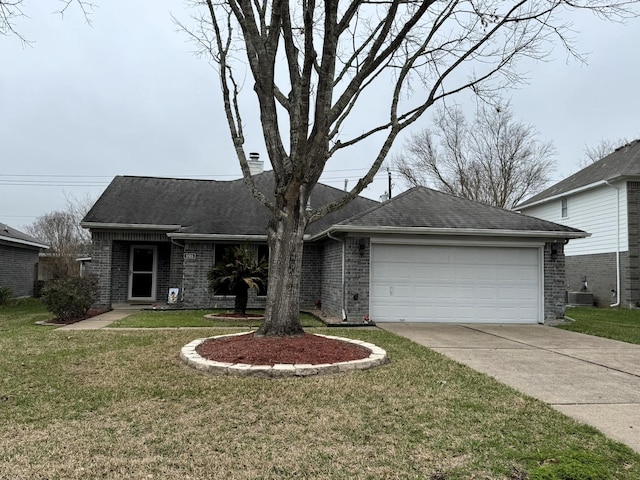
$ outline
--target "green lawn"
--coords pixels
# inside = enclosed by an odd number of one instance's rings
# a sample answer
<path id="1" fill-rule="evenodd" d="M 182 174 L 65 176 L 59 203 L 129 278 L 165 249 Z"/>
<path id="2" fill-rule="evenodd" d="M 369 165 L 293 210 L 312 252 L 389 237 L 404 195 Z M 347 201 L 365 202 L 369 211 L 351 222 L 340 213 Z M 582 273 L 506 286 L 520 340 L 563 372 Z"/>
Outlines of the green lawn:
<path id="1" fill-rule="evenodd" d="M 231 331 L 227 329 L 63 331 L 34 325 L 34 321 L 49 317 L 37 303 L 0 309 L 0 479 L 201 479 L 205 478 L 246 479 L 318 478 L 337 479 L 393 479 L 628 480 L 640 478 L 640 455 L 536 401 L 425 348 L 384 331 L 373 329 L 310 329 L 372 342 L 389 351 L 391 362 L 383 367 L 341 375 L 270 380 L 256 378 L 212 377 L 187 367 L 177 358 L 181 347 L 195 338 Z"/>
<path id="2" fill-rule="evenodd" d="M 141 311 L 111 324 L 109 328 L 145 328 L 190 327 L 229 327 L 256 328 L 260 325 L 260 321 L 256 320 L 235 320 L 227 321 L 223 320 L 205 319 L 204 316 L 211 313 L 222 313 L 226 310 L 183 310 L 163 311 L 157 310 L 155 311 Z M 308 313 L 301 313 L 300 318 L 303 328 L 318 327 L 325 325 Z M 246 313 L 253 313 L 262 314 L 264 311 L 250 310 Z"/>
<path id="3" fill-rule="evenodd" d="M 636 344 L 640 344 L 640 310 L 636 310 L 604 308 L 568 308 L 566 312 L 567 316 L 576 321 L 559 327 L 564 329 Z"/>

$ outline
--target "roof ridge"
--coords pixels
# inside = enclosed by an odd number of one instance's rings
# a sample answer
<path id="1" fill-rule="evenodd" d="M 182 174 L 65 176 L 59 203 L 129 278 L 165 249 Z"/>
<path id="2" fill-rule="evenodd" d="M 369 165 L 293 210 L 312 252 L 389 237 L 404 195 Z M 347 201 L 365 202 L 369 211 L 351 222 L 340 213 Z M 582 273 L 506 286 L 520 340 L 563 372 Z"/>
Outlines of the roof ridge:
<path id="1" fill-rule="evenodd" d="M 406 191 L 402 192 L 396 196 L 388 199 L 382 202 L 378 202 L 378 204 L 371 207 L 361 212 L 338 223 L 339 224 L 345 224 L 348 222 L 350 222 L 370 213 L 387 205 L 394 200 L 395 200 L 418 188 L 425 188 L 427 187 L 415 186 Z M 369 200 L 376 202 L 376 200 L 368 199 Z"/>

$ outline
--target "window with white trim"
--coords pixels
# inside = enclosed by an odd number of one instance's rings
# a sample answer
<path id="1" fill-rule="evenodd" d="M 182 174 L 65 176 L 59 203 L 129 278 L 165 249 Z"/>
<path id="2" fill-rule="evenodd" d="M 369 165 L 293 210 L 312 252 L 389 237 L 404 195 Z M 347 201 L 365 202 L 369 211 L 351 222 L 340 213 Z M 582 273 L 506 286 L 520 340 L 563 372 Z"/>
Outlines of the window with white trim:
<path id="1" fill-rule="evenodd" d="M 566 197 L 561 199 L 561 217 L 563 218 L 567 218 L 568 216 L 568 200 Z"/>

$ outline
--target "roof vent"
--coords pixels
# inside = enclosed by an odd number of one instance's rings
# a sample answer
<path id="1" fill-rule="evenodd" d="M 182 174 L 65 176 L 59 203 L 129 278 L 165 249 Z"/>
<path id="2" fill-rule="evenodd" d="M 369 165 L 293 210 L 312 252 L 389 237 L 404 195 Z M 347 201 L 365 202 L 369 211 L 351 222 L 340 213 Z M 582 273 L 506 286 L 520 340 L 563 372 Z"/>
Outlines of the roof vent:
<path id="1" fill-rule="evenodd" d="M 256 152 L 250 152 L 249 157 L 248 164 L 251 176 L 263 173 L 264 167 L 264 162 L 260 160 L 260 155 Z"/>

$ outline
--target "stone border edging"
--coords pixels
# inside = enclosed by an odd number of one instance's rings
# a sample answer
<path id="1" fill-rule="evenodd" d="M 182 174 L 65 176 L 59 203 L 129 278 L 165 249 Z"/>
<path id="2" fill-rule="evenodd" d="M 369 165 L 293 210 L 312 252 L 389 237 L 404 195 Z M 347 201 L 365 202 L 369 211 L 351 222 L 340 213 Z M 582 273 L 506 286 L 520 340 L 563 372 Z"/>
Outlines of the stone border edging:
<path id="1" fill-rule="evenodd" d="M 388 363 L 388 357 L 385 350 L 373 344 L 363 341 L 328 335 L 314 334 L 322 337 L 354 344 L 367 349 L 371 352 L 369 357 L 363 359 L 327 364 L 276 364 L 272 366 L 268 365 L 255 365 L 239 363 L 226 363 L 205 359 L 197 353 L 196 348 L 202 343 L 212 338 L 218 338 L 241 335 L 246 335 L 247 331 L 238 333 L 197 339 L 184 346 L 181 350 L 180 357 L 190 367 L 216 375 L 253 376 L 265 378 L 300 377 L 347 372 L 357 370 L 365 370 Z"/>

